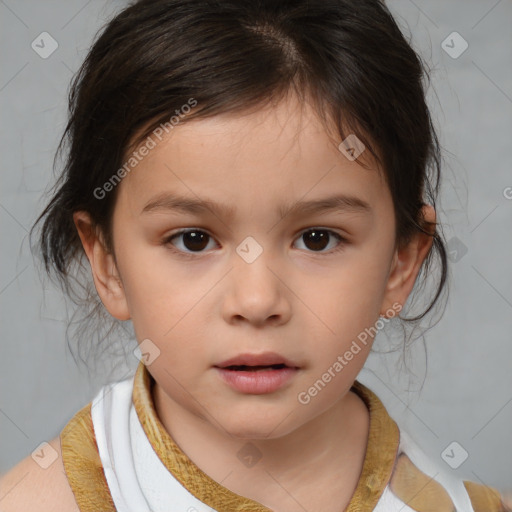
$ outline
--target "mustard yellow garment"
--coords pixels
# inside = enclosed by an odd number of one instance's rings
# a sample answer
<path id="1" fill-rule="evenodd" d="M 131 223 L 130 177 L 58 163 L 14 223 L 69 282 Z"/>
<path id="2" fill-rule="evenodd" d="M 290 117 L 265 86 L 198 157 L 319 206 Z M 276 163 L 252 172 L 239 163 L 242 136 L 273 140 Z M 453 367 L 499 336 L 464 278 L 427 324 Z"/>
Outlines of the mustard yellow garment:
<path id="1" fill-rule="evenodd" d="M 446 490 L 437 482 L 420 471 L 404 453 L 399 453 L 400 436 L 398 427 L 376 395 L 356 380 L 352 388 L 362 399 L 369 409 L 370 419 L 369 437 L 362 472 L 354 494 L 345 512 L 372 512 L 388 484 L 393 493 L 416 512 L 454 512 L 455 508 Z M 188 491 L 208 506 L 220 512 L 270 512 L 270 509 L 255 501 L 238 495 L 209 477 L 177 446 L 157 416 L 152 398 L 153 378 L 141 361 L 135 373 L 132 398 L 136 412 L 149 442 L 164 465 Z M 60 435 L 65 471 L 81 512 L 111 512 L 116 510 L 106 481 L 96 443 L 91 415 L 91 402 L 80 410 L 63 429 Z M 507 512 L 496 490 L 471 482 L 463 482 L 476 512 Z"/>

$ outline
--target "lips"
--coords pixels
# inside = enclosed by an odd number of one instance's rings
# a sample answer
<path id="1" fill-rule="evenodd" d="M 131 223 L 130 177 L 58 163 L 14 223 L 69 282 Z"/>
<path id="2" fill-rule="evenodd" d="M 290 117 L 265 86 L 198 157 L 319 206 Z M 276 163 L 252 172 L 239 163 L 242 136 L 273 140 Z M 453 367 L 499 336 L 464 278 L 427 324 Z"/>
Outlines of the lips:
<path id="1" fill-rule="evenodd" d="M 241 354 L 216 365 L 215 370 L 223 382 L 239 393 L 246 394 L 262 395 L 276 392 L 290 385 L 294 377 L 298 374 L 300 367 L 293 362 L 284 357 L 279 354 L 271 352 L 266 352 L 261 354 Z"/>
<path id="2" fill-rule="evenodd" d="M 267 352 L 260 354 L 241 354 L 216 365 L 215 367 L 238 371 L 253 371 L 273 369 L 292 368 L 299 368 L 298 365 L 277 353 L 271 352 Z"/>

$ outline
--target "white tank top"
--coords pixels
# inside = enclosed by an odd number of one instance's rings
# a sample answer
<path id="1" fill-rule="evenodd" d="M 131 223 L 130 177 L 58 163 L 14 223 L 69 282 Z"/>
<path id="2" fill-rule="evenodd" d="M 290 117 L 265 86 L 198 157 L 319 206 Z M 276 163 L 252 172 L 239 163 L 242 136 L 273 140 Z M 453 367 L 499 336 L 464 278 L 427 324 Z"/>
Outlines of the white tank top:
<path id="1" fill-rule="evenodd" d="M 141 424 L 132 399 L 134 378 L 108 384 L 99 391 L 92 402 L 91 413 L 95 436 L 107 483 L 116 508 L 118 512 L 210 512 L 214 510 L 191 494 L 164 465 L 154 450 Z M 432 462 L 405 432 L 400 432 L 400 445 L 397 453 L 404 452 L 418 469 L 439 483 L 447 492 L 455 507 L 454 512 L 475 512 L 463 482 Z M 416 512 L 396 496 L 387 484 L 373 512 Z"/>

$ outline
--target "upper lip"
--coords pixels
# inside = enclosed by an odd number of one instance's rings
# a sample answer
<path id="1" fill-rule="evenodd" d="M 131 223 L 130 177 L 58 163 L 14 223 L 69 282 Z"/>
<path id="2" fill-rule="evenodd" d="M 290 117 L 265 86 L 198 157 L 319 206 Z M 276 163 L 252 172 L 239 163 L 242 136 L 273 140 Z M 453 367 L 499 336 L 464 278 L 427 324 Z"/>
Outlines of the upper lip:
<path id="1" fill-rule="evenodd" d="M 224 368 L 230 366 L 266 366 L 279 364 L 283 364 L 289 367 L 298 368 L 296 364 L 279 354 L 272 352 L 264 352 L 266 353 L 255 354 L 247 353 L 238 355 L 214 366 Z"/>

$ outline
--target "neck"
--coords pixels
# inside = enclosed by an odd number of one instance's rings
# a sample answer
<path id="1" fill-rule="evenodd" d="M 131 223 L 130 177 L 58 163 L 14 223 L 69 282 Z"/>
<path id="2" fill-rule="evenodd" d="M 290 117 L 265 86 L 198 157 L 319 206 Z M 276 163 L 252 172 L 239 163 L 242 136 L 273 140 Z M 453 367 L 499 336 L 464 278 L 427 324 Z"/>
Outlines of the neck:
<path id="1" fill-rule="evenodd" d="M 306 494 L 311 494 L 305 483 L 311 484 L 312 475 L 316 475 L 318 488 L 322 488 L 322 482 L 330 482 L 330 487 L 339 486 L 338 495 L 347 502 L 355 489 L 362 469 L 369 430 L 369 414 L 365 404 L 355 393 L 349 391 L 332 407 L 290 433 L 278 438 L 241 439 L 231 436 L 204 419 L 187 411 L 167 396 L 156 382 L 153 388 L 153 400 L 158 417 L 177 445 L 203 472 L 232 491 L 260 502 L 277 503 L 284 489 L 305 489 Z"/>

